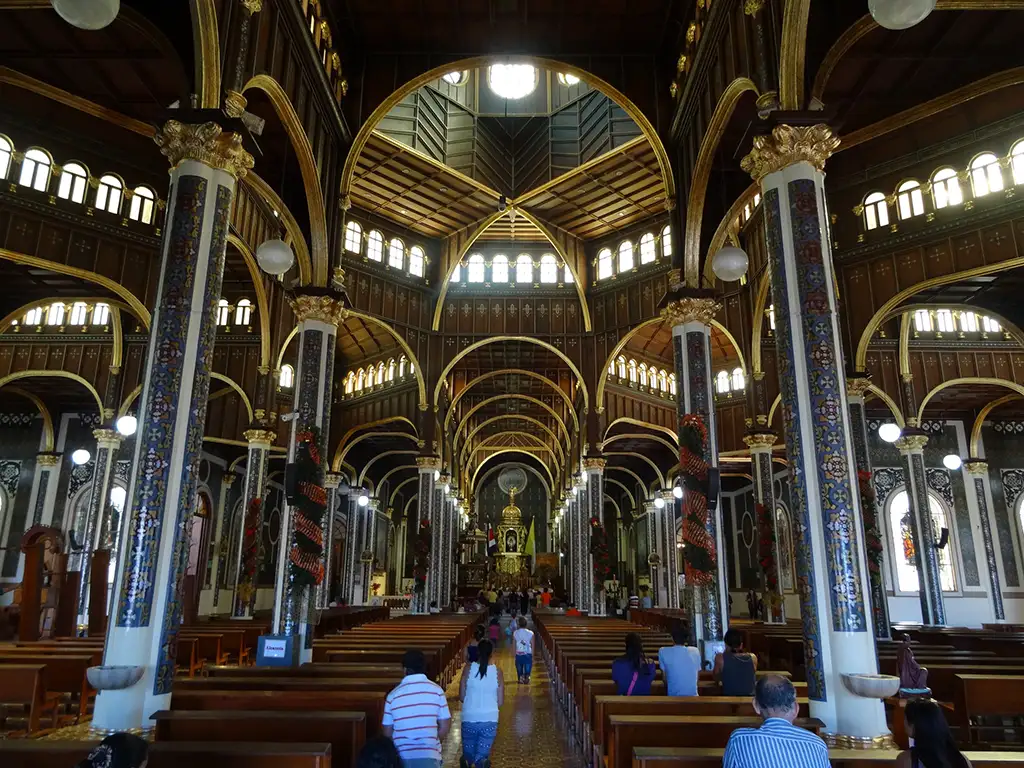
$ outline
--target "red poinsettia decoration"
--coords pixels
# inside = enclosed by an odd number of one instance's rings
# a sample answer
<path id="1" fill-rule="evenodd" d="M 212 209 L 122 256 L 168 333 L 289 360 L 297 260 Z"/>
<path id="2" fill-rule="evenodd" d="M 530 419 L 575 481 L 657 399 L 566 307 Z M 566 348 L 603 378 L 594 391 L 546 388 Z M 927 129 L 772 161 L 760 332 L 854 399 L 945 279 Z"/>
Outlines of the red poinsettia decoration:
<path id="1" fill-rule="evenodd" d="M 715 544 L 708 530 L 708 493 L 707 430 L 701 417 L 695 414 L 686 414 L 680 418 L 680 457 L 681 479 L 685 492 L 683 506 L 683 534 L 685 545 L 685 572 L 687 585 L 707 586 L 713 583 L 716 564 Z"/>
<path id="2" fill-rule="evenodd" d="M 593 574 L 595 586 L 601 587 L 606 580 L 612 578 L 612 564 L 607 533 L 597 517 L 590 518 L 591 536 L 590 552 L 593 557 Z"/>

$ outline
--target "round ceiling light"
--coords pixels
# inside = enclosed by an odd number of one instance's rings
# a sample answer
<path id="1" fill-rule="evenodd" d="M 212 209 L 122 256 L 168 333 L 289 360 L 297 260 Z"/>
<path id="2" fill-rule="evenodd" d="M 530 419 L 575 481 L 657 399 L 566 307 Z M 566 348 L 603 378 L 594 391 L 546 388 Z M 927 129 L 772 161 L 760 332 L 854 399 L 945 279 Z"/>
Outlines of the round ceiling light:
<path id="1" fill-rule="evenodd" d="M 366 507 L 369 503 L 369 497 L 365 494 L 363 494 L 358 497 L 357 502 L 360 507 Z"/>
<path id="2" fill-rule="evenodd" d="M 580 77 L 567 73 L 559 73 L 557 76 L 559 83 L 567 87 L 571 87 L 580 83 Z"/>
<path id="3" fill-rule="evenodd" d="M 743 250 L 734 246 L 725 246 L 714 255 L 712 266 L 713 271 L 718 278 L 724 282 L 731 282 L 739 280 L 746 274 L 749 263 L 749 258 Z"/>
<path id="4" fill-rule="evenodd" d="M 257 248 L 256 258 L 260 268 L 268 274 L 276 276 L 285 274 L 294 264 L 294 254 L 290 246 L 281 239 L 272 239 L 264 242 Z"/>
<path id="5" fill-rule="evenodd" d="M 957 470 L 961 468 L 962 464 L 962 460 L 960 456 L 955 454 L 948 454 L 943 457 L 943 465 L 950 470 Z"/>
<path id="6" fill-rule="evenodd" d="M 492 91 L 498 96 L 505 99 L 514 100 L 520 99 L 532 93 L 536 88 L 538 81 L 538 70 L 530 64 L 497 64 L 489 67 L 488 72 L 488 83 Z"/>
<path id="7" fill-rule="evenodd" d="M 673 486 L 673 496 L 677 499 L 682 499 L 684 494 L 683 489 L 680 485 Z"/>
<path id="8" fill-rule="evenodd" d="M 137 429 L 137 417 L 130 415 L 124 415 L 117 419 L 116 424 L 116 428 L 117 432 L 124 436 L 129 436 L 134 435 Z"/>
<path id="9" fill-rule="evenodd" d="M 889 30 L 903 30 L 911 27 L 923 21 L 936 8 L 936 0 L 868 0 L 868 6 L 870 14 L 879 25 Z"/>
<path id="10" fill-rule="evenodd" d="M 112 23 L 118 14 L 120 5 L 119 0 L 51 0 L 51 5 L 61 18 L 69 24 L 77 28 L 90 31 L 102 29 Z"/>
<path id="11" fill-rule="evenodd" d="M 664 499 L 659 496 L 654 499 L 654 506 L 658 509 L 664 508 L 665 504 Z"/>
<path id="12" fill-rule="evenodd" d="M 91 454 L 87 449 L 79 448 L 72 453 L 71 458 L 73 463 L 80 466 L 89 462 L 91 458 Z"/>
<path id="13" fill-rule="evenodd" d="M 896 442 L 900 437 L 902 432 L 897 424 L 890 422 L 881 424 L 878 429 L 879 437 L 884 441 L 890 443 Z"/>

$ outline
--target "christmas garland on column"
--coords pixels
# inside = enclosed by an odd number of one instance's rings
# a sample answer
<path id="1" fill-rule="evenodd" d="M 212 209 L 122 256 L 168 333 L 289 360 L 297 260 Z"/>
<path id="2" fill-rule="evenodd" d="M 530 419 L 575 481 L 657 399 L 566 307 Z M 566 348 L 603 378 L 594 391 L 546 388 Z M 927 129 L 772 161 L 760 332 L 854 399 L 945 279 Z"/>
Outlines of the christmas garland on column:
<path id="1" fill-rule="evenodd" d="M 322 524 L 327 504 L 326 490 L 323 486 L 323 471 L 319 449 L 319 428 L 308 428 L 297 435 L 298 444 L 295 464 L 296 470 L 296 492 L 293 504 L 295 539 L 290 554 L 290 564 L 293 583 L 299 587 L 319 585 L 323 580 L 324 574 L 323 562 L 324 546 Z"/>
<path id="2" fill-rule="evenodd" d="M 258 557 L 259 541 L 258 533 L 261 525 L 261 513 L 262 503 L 261 499 L 255 498 L 250 500 L 244 520 L 244 539 L 241 566 L 241 574 L 239 580 L 239 598 L 241 603 L 248 603 L 256 590 L 256 573 Z"/>
<path id="3" fill-rule="evenodd" d="M 881 541 L 876 508 L 876 497 L 871 484 L 871 473 L 866 471 L 858 471 L 857 475 L 860 494 L 865 533 L 867 562 L 869 571 L 872 575 L 880 576 L 883 559 L 883 546 Z"/>
<path id="4" fill-rule="evenodd" d="M 612 577 L 612 566 L 607 533 L 597 517 L 590 518 L 591 536 L 590 552 L 593 557 L 593 576 L 595 587 L 602 589 L 605 581 Z"/>
<path id="5" fill-rule="evenodd" d="M 696 586 L 708 586 L 713 583 L 716 564 L 715 544 L 708 531 L 708 463 L 706 459 L 707 431 L 702 419 L 697 414 L 686 414 L 680 418 L 680 460 L 682 484 L 685 491 L 683 506 L 683 535 L 685 546 L 684 553 L 686 584 Z"/>

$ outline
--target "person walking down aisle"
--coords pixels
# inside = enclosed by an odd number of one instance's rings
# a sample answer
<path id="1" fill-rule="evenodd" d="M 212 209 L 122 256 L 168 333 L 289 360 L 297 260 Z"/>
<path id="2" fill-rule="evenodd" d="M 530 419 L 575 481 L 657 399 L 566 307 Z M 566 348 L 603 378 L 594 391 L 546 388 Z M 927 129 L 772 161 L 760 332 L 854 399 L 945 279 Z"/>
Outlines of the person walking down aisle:
<path id="1" fill-rule="evenodd" d="M 519 616 L 517 620 L 518 627 L 513 636 L 515 655 L 515 662 L 519 684 L 529 684 L 532 671 L 534 634 L 527 626 L 527 620 L 525 616 Z"/>
<path id="2" fill-rule="evenodd" d="M 731 629 L 726 632 L 724 639 L 726 650 L 716 655 L 713 672 L 714 676 L 720 682 L 723 696 L 753 696 L 756 680 L 757 660 L 754 654 L 744 652 L 742 634 L 737 630 Z"/>
<path id="3" fill-rule="evenodd" d="M 451 716 L 444 690 L 426 677 L 426 660 L 422 650 L 410 649 L 403 655 L 404 679 L 386 696 L 382 726 L 383 734 L 392 738 L 406 768 L 441 768 L 442 757 L 441 744 L 450 730 Z"/>
<path id="4" fill-rule="evenodd" d="M 906 733 L 913 741 L 914 746 L 901 752 L 896 759 L 895 768 L 971 768 L 971 763 L 960 753 L 941 707 L 936 701 L 929 699 L 911 699 L 907 704 L 905 710 Z"/>
<path id="5" fill-rule="evenodd" d="M 688 632 L 682 623 L 675 623 L 672 628 L 671 633 L 674 645 L 660 648 L 658 652 L 658 661 L 666 682 L 667 696 L 698 696 L 698 677 L 701 666 L 701 658 L 698 650 L 687 645 Z"/>
<path id="6" fill-rule="evenodd" d="M 489 755 L 497 734 L 499 709 L 504 702 L 504 679 L 500 668 L 490 661 L 495 647 L 488 641 L 483 639 L 478 646 L 478 660 L 464 667 L 460 682 L 459 698 L 462 703 L 461 719 L 462 753 L 460 760 L 460 768 L 490 768 Z"/>
<path id="7" fill-rule="evenodd" d="M 793 725 L 798 713 L 795 688 L 788 679 L 775 675 L 766 675 L 757 682 L 754 697 L 754 709 L 764 720 L 760 728 L 739 728 L 731 733 L 723 758 L 723 768 L 830 768 L 828 749 L 824 741 L 814 733 Z"/>
<path id="8" fill-rule="evenodd" d="M 474 637 L 470 641 L 466 649 L 466 663 L 468 664 L 477 661 L 478 655 L 478 643 L 485 639 L 485 626 L 481 624 L 475 627 L 474 632 Z"/>
<path id="9" fill-rule="evenodd" d="M 625 654 L 612 663 L 612 677 L 617 686 L 617 695 L 634 696 L 643 696 L 650 695 L 655 673 L 655 665 L 647 659 L 643 649 L 642 638 L 638 633 L 630 633 L 625 636 Z"/>

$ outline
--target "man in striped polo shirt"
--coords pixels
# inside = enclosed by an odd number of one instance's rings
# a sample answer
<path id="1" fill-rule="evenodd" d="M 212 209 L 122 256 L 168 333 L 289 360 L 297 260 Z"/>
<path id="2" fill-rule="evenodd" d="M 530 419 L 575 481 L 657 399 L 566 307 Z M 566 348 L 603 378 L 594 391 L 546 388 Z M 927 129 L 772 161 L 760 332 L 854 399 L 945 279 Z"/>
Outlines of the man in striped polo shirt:
<path id="1" fill-rule="evenodd" d="M 794 687 L 788 679 L 775 675 L 767 675 L 757 680 L 753 705 L 763 721 L 760 728 L 739 728 L 731 734 L 723 759 L 723 768 L 829 768 L 828 747 L 815 733 L 793 725 L 798 713 L 798 706 Z"/>
<path id="2" fill-rule="evenodd" d="M 440 768 L 442 761 L 441 743 L 450 731 L 451 716 L 444 690 L 426 677 L 426 660 L 422 650 L 410 649 L 403 655 L 404 678 L 386 697 L 382 726 L 385 735 L 392 738 L 406 768 Z"/>

